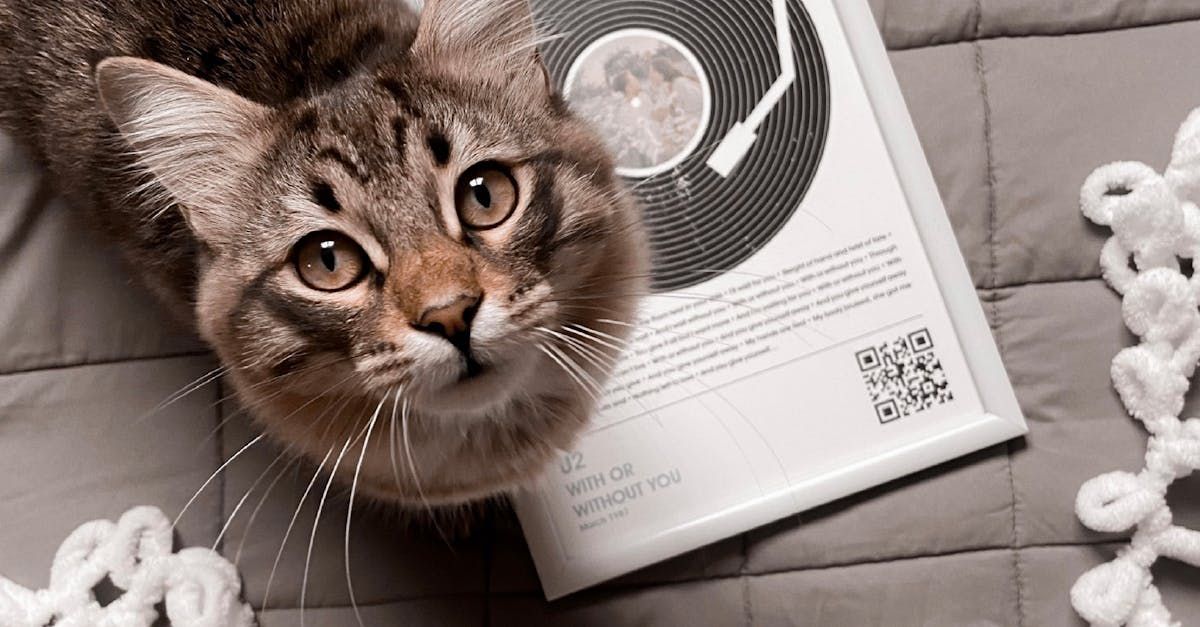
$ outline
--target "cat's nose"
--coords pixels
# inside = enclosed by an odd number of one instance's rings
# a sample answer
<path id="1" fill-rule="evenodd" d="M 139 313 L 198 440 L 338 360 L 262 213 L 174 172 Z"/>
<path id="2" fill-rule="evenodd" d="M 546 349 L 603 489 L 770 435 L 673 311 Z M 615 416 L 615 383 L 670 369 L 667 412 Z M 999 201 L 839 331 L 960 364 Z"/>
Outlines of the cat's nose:
<path id="1" fill-rule="evenodd" d="M 414 326 L 424 332 L 445 338 L 465 355 L 470 355 L 470 336 L 471 326 L 482 299 L 479 295 L 463 294 L 425 308 Z"/>

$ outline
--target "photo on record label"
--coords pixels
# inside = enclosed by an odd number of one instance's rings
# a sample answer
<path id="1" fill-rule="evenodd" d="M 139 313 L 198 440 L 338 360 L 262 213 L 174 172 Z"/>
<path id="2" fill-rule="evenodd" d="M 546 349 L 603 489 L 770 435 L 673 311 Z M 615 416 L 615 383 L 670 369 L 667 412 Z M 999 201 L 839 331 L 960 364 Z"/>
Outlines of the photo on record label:
<path id="1" fill-rule="evenodd" d="M 598 41 L 581 55 L 572 71 L 566 90 L 568 99 L 577 112 L 594 123 L 613 151 L 621 173 L 627 176 L 650 176 L 674 167 L 694 150 L 705 132 L 711 104 L 707 79 L 698 62 L 682 45 L 661 34 L 648 31 L 628 30 L 613 34 Z"/>

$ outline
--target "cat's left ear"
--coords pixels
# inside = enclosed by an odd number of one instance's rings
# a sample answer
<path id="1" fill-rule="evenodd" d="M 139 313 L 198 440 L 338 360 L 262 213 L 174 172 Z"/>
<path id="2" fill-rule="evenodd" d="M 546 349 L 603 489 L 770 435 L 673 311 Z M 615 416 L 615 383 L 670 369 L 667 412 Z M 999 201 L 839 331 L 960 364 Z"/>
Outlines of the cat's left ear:
<path id="1" fill-rule="evenodd" d="M 552 90 L 545 67 L 538 51 L 537 31 L 532 10 L 528 0 L 425 0 L 417 36 L 413 46 L 414 52 L 434 61 L 443 67 L 451 66 L 498 83 L 517 86 L 522 89 Z"/>
<path id="2" fill-rule="evenodd" d="M 237 215 L 235 199 L 243 192 L 246 181 L 268 147 L 271 110 L 212 84 L 160 64 L 138 58 L 109 58 L 97 65 L 96 76 L 100 97 L 110 117 L 136 155 L 139 165 L 148 170 L 180 206 L 188 223 L 197 236 L 211 245 L 227 241 L 240 230 L 248 216 Z"/>

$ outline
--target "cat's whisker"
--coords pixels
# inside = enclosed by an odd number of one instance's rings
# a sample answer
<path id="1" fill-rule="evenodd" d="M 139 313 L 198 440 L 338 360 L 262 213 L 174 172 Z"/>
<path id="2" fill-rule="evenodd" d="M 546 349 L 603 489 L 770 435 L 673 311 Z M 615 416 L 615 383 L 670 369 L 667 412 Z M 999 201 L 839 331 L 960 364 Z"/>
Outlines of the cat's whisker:
<path id="1" fill-rule="evenodd" d="M 308 543 L 300 597 L 300 619 L 301 627 L 305 626 L 305 609 L 312 554 L 319 525 L 329 494 L 345 455 L 358 438 L 352 434 L 347 436 L 346 441 L 336 459 L 319 501 Z"/>
<path id="2" fill-rule="evenodd" d="M 610 356 L 580 340 L 563 335 L 562 339 L 569 344 L 566 348 L 579 355 L 601 371 L 610 372 L 614 370 L 616 365 L 619 360 L 619 356 Z M 580 373 L 587 378 L 596 389 L 600 391 L 600 397 L 604 396 L 607 390 L 597 379 L 577 364 Z"/>
<path id="3" fill-rule="evenodd" d="M 244 401 L 242 407 L 220 422 L 196 448 L 202 448 L 210 441 L 221 432 L 221 430 L 238 417 L 247 415 L 259 405 L 264 405 L 287 392 L 286 388 L 281 388 L 266 396 L 252 401 Z M 312 399 L 287 416 L 283 417 L 280 421 L 286 421 L 298 414 L 325 395 L 339 387 L 351 379 L 354 375 L 350 374 L 334 384 L 322 394 Z M 224 403 L 239 397 L 239 393 L 235 392 L 221 398 L 208 408 L 213 409 Z M 257 386 L 249 386 L 248 391 Z"/>
<path id="4" fill-rule="evenodd" d="M 767 280 L 794 286 L 800 285 L 778 276 L 755 273 L 732 269 L 691 267 L 693 268 L 681 268 L 679 272 L 705 275 L 722 276 L 737 276 Z M 581 288 L 601 282 L 631 280 L 648 280 L 656 278 L 657 274 L 651 270 L 647 272 L 627 274 L 605 274 L 593 276 L 591 280 L 575 287 Z"/>
<path id="5" fill-rule="evenodd" d="M 275 466 L 287 456 L 286 450 L 278 455 L 267 467 L 251 485 L 237 503 L 226 520 L 223 526 L 213 544 L 212 548 L 215 552 L 221 544 L 241 509 L 252 494 Z"/>
<path id="6" fill-rule="evenodd" d="M 266 611 L 268 607 L 272 586 L 285 548 L 308 497 L 336 448 L 336 445 L 330 448 L 304 491 L 285 532 L 268 578 L 263 601 L 262 611 Z"/>
<path id="7" fill-rule="evenodd" d="M 315 396 L 293 411 L 280 419 L 281 424 L 296 416 L 315 403 L 321 400 L 325 395 L 339 387 L 354 376 L 351 374 L 331 386 L 324 392 Z M 246 406 L 222 420 L 197 447 L 198 450 L 219 434 L 223 428 L 238 417 L 245 415 L 255 407 Z M 264 403 L 277 396 L 285 392 L 281 390 L 257 402 Z M 328 407 L 322 412 L 321 418 L 329 413 L 330 408 Z"/>
<path id="8" fill-rule="evenodd" d="M 593 375 L 560 347 L 553 345 L 549 345 L 548 348 L 561 357 L 566 363 L 588 386 L 591 391 L 591 396 L 595 401 L 600 402 L 605 393 L 604 386 L 599 383 Z"/>
<path id="9" fill-rule="evenodd" d="M 590 339 L 595 342 L 617 351 L 624 350 L 624 347 L 628 345 L 628 341 L 593 329 L 579 324 L 572 324 L 564 327 L 565 331 Z"/>
<path id="10" fill-rule="evenodd" d="M 759 314 L 765 315 L 771 313 L 762 308 L 751 305 L 744 302 L 730 301 L 718 298 L 694 294 L 672 293 L 667 294 L 641 293 L 627 293 L 594 294 L 585 296 L 567 297 L 562 297 L 555 299 L 547 299 L 543 302 L 554 303 L 581 301 L 594 301 L 609 298 L 636 297 L 646 299 L 652 298 L 669 299 L 697 302 L 705 302 L 717 304 L 723 304 L 744 309 Z M 807 344 L 812 344 L 803 339 L 793 329 L 793 335 Z"/>
<path id="11" fill-rule="evenodd" d="M 354 613 L 360 627 L 365 627 L 356 599 L 350 564 L 350 542 L 352 523 L 352 517 L 358 485 L 362 469 L 374 430 L 382 410 L 388 399 L 388 395 L 385 395 L 378 405 L 368 425 L 367 431 L 354 473 L 347 510 L 344 540 L 344 556 L 345 572 L 349 595 Z"/>
<path id="12" fill-rule="evenodd" d="M 285 422 L 295 416 L 302 412 L 313 404 L 324 398 L 326 394 L 337 389 L 354 377 L 353 372 L 330 386 L 322 393 L 314 396 L 289 414 L 280 419 L 280 422 Z"/>
<path id="13" fill-rule="evenodd" d="M 580 368 L 578 364 L 562 353 L 562 351 L 552 344 L 546 345 L 539 345 L 539 349 L 563 369 L 566 374 L 575 381 L 577 385 L 591 397 L 598 404 L 603 393 L 602 389 L 594 389 L 588 385 L 584 377 L 580 376 Z M 586 376 L 586 372 L 582 373 Z"/>
<path id="14" fill-rule="evenodd" d="M 196 451 L 198 452 L 203 449 L 221 433 L 223 429 L 236 419 L 247 414 L 247 410 L 243 408 L 231 413 L 222 419 L 220 423 L 210 431 L 206 437 L 196 445 Z"/>
<path id="15" fill-rule="evenodd" d="M 206 437 L 197 445 L 197 449 L 202 449 L 227 426 L 234 420 L 246 415 L 259 405 L 266 405 L 270 401 L 278 398 L 287 393 L 287 389 L 282 387 L 269 394 L 253 401 L 244 401 L 238 411 L 231 413 L 213 428 Z M 234 392 L 225 395 L 213 402 L 208 408 L 212 410 L 235 399 L 239 399 L 241 394 Z M 276 383 L 288 375 L 280 375 L 268 381 L 263 381 L 246 388 L 243 392 L 249 392 L 255 388 L 271 383 Z M 353 375 L 348 376 L 330 388 L 329 392 L 347 382 Z M 282 420 L 286 420 L 308 407 L 309 406 L 305 405 Z"/>
<path id="16" fill-rule="evenodd" d="M 236 370 L 249 368 L 252 360 L 245 359 L 235 365 L 219 367 L 207 373 L 173 393 L 153 408 L 138 418 L 136 423 L 140 424 L 144 422 L 223 377 Z M 274 376 L 246 387 L 244 391 L 248 392 L 269 385 L 276 383 L 288 377 L 295 376 L 346 361 L 351 358 L 340 358 L 329 362 L 323 362 L 295 371 Z M 207 409 L 212 409 L 238 396 L 236 392 L 223 396 L 209 405 Z M 281 391 L 267 398 L 271 398 L 283 392 Z"/>
<path id="17" fill-rule="evenodd" d="M 727 347 L 735 345 L 721 340 L 690 333 L 667 329 L 658 328 L 644 323 L 633 323 L 625 322 L 611 318 L 601 318 L 594 321 L 594 323 L 622 327 L 634 331 L 645 331 L 653 333 L 692 338 L 707 342 L 717 343 Z M 593 305 L 566 304 L 562 307 L 569 310 L 574 309 L 584 311 L 608 312 L 610 314 L 622 313 L 613 308 Z M 609 334 L 604 334 L 608 340 L 618 342 L 627 348 L 630 342 Z M 729 303 L 733 305 L 743 306 L 750 309 L 756 309 L 743 303 Z M 819 335 L 828 337 L 817 328 L 810 329 Z"/>
<path id="18" fill-rule="evenodd" d="M 276 383 L 289 378 L 302 376 L 316 371 L 325 369 L 340 365 L 351 361 L 358 356 L 351 355 L 330 360 L 320 360 L 303 367 L 269 377 L 250 385 L 245 388 L 248 391 Z M 251 366 L 243 366 L 248 368 Z M 273 359 L 270 361 L 277 361 Z"/>
<path id="19" fill-rule="evenodd" d="M 648 291 L 607 292 L 572 296 L 562 296 L 545 299 L 545 302 L 552 302 L 556 303 L 582 301 L 591 301 L 614 298 L 653 298 L 672 299 L 690 301 L 699 301 L 736 306 L 748 306 L 743 303 L 739 303 L 732 301 L 726 301 L 716 297 L 697 294 L 673 292 L 669 293 L 655 293 Z"/>
<path id="20" fill-rule="evenodd" d="M 706 275 L 716 277 L 728 275 L 769 281 L 789 287 L 799 288 L 803 287 L 800 283 L 775 275 L 756 273 L 730 269 L 702 268 L 685 268 L 683 272 Z M 584 290 L 599 283 L 610 281 L 639 280 L 655 279 L 655 273 L 650 272 L 637 274 L 603 275 L 592 278 L 594 279 L 575 288 L 579 290 Z M 832 339 L 817 328 L 809 327 L 814 332 L 828 339 Z"/>
<path id="21" fill-rule="evenodd" d="M 574 372 L 570 370 L 562 360 L 550 351 L 549 347 L 545 344 L 538 344 L 536 348 L 544 354 L 568 376 L 579 388 L 590 396 L 595 397 L 590 389 L 576 376 Z"/>
<path id="22" fill-rule="evenodd" d="M 453 545 L 437 521 L 436 515 L 424 491 L 413 454 L 409 430 L 409 415 L 410 407 L 408 398 L 405 397 L 401 420 L 401 429 L 405 454 L 411 476 L 419 497 L 437 532 L 448 547 Z"/>
<path id="23" fill-rule="evenodd" d="M 280 471 L 272 482 L 265 489 L 256 506 L 251 512 L 235 553 L 234 564 L 235 568 L 239 566 L 244 549 L 251 530 L 267 500 L 281 480 L 287 475 L 288 471 L 294 467 L 298 466 L 302 459 L 301 457 L 297 456 L 291 459 Z"/>
<path id="24" fill-rule="evenodd" d="M 195 390 L 204 386 L 220 377 L 231 369 L 224 366 L 221 366 L 203 375 L 174 393 L 166 399 L 155 408 L 157 410 L 167 407 L 190 394 Z"/>
<path id="25" fill-rule="evenodd" d="M 205 374 L 173 393 L 153 408 L 138 418 L 134 424 L 141 424 L 148 420 L 155 415 L 203 388 L 218 379 L 231 369 L 224 366 L 221 366 Z"/>
<path id="26" fill-rule="evenodd" d="M 270 494 L 275 484 L 283 477 L 282 473 L 266 491 L 250 517 L 244 530 L 234 562 L 235 566 L 239 565 L 243 549 L 259 513 Z M 313 423 L 306 429 L 303 437 L 308 437 L 316 426 L 322 422 L 324 418 L 331 413 L 336 414 L 340 413 L 350 401 L 352 397 L 343 393 L 329 406 L 321 412 Z M 304 458 L 297 456 L 293 463 L 298 463 Z M 287 450 L 293 450 L 290 445 Z M 328 421 L 331 425 L 333 421 Z"/>
<path id="27" fill-rule="evenodd" d="M 398 407 L 405 389 L 401 386 L 394 398 L 389 429 L 389 453 L 394 483 L 398 494 L 403 492 L 397 458 L 397 435 Z"/>
<path id="28" fill-rule="evenodd" d="M 611 370 L 611 366 L 606 365 L 595 358 L 588 355 L 587 347 L 580 343 L 573 341 L 566 345 L 565 349 L 582 357 L 585 361 L 602 370 Z M 592 376 L 587 376 L 594 387 L 602 390 L 600 395 L 602 398 L 605 394 L 603 386 Z"/>
<path id="29" fill-rule="evenodd" d="M 537 330 L 566 343 L 571 350 L 580 355 L 591 364 L 602 371 L 608 371 L 612 369 L 619 358 L 614 356 L 605 354 L 567 335 L 540 326 Z"/>
<path id="30" fill-rule="evenodd" d="M 209 485 L 227 468 L 243 454 L 251 448 L 266 438 L 266 434 L 261 434 L 255 438 L 227 460 L 208 478 L 188 501 L 172 523 L 171 529 L 174 530 L 180 521 L 194 503 Z"/>

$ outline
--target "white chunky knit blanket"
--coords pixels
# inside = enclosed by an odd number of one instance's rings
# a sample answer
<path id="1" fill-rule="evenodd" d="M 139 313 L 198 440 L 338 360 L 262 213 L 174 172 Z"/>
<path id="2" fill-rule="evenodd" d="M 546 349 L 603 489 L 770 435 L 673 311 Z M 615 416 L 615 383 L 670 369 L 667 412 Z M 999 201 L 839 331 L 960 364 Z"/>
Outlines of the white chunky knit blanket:
<path id="1" fill-rule="evenodd" d="M 1080 520 L 1092 530 L 1114 533 L 1133 531 L 1131 543 L 1115 559 L 1084 574 L 1071 590 L 1072 603 L 1080 615 L 1095 626 L 1168 627 L 1176 624 L 1153 583 L 1150 567 L 1162 556 L 1200 567 L 1200 531 L 1176 526 L 1165 496 L 1172 483 L 1200 469 L 1200 419 L 1181 420 L 1186 393 L 1200 357 L 1200 272 L 1187 276 L 1180 260 L 1200 262 L 1200 108 L 1188 118 L 1178 135 L 1171 163 L 1162 175 L 1143 163 L 1116 163 L 1100 168 L 1086 181 L 1081 198 L 1084 215 L 1098 224 L 1111 227 L 1114 234 L 1103 250 L 1101 262 L 1105 279 L 1123 298 L 1123 315 L 1128 328 L 1141 338 L 1141 344 L 1123 350 L 1112 362 L 1112 380 L 1126 408 L 1150 433 L 1144 468 L 1139 473 L 1113 472 L 1088 481 L 1077 494 L 1076 510 Z"/>
<path id="2" fill-rule="evenodd" d="M 171 523 L 160 510 L 149 507 L 133 509 L 116 522 L 95 520 L 80 527 L 62 544 L 54 560 L 49 588 L 34 592 L 0 576 L 0 626 L 12 627 L 150 627 L 159 617 L 154 605 L 164 603 L 170 624 L 176 627 L 248 627 L 256 623 L 251 608 L 240 600 L 241 584 L 235 568 L 212 549 L 190 548 L 173 554 Z M 106 578 L 124 593 L 104 607 L 99 603 L 93 590 Z"/>

